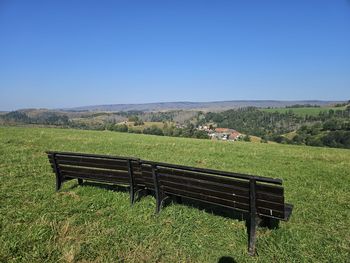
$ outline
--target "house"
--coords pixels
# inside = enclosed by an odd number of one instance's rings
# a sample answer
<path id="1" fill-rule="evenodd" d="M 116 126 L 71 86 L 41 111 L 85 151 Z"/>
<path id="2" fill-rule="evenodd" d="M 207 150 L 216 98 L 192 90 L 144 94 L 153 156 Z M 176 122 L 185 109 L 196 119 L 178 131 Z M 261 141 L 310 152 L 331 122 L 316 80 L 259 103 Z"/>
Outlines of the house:
<path id="1" fill-rule="evenodd" d="M 235 141 L 239 139 L 242 135 L 243 134 L 238 133 L 240 132 L 235 131 L 231 132 L 231 133 L 228 138 L 230 141 Z"/>
<path id="2" fill-rule="evenodd" d="M 233 130 L 234 132 L 234 130 L 227 128 L 215 128 L 215 132 L 218 133 L 223 133 L 228 134 L 232 132 Z"/>
<path id="3" fill-rule="evenodd" d="M 212 139 L 227 141 L 235 141 L 239 139 L 242 135 L 242 134 L 237 131 L 233 129 L 227 128 L 215 128 L 214 130 L 210 130 L 210 129 L 207 130 L 208 134 L 208 136 Z M 203 126 L 202 129 L 204 128 Z"/>

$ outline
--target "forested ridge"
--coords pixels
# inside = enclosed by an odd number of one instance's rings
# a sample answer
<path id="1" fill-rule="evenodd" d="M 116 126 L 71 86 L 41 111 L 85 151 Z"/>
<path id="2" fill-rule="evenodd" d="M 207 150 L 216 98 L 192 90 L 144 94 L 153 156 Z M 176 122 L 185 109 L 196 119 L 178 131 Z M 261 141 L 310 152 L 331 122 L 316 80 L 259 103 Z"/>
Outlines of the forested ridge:
<path id="1" fill-rule="evenodd" d="M 350 106 L 346 106 L 345 110 L 336 110 L 322 111 L 316 116 L 307 115 L 303 116 L 297 115 L 291 109 L 285 113 L 275 112 L 264 112 L 257 108 L 251 107 L 239 109 L 235 109 L 217 113 L 210 112 L 205 114 L 199 121 L 201 124 L 208 123 L 215 123 L 218 127 L 234 129 L 246 134 L 262 137 L 262 143 L 271 140 L 279 143 L 304 144 L 314 146 L 324 146 L 344 148 L 350 148 Z M 289 138 L 284 135 L 295 131 L 294 137 Z"/>

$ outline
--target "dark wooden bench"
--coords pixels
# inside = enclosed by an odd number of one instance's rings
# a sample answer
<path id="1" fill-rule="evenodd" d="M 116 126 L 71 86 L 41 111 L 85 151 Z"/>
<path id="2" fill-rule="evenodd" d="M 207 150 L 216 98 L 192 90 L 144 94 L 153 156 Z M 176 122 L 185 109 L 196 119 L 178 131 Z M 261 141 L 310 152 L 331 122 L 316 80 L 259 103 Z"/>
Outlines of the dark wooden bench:
<path id="1" fill-rule="evenodd" d="M 169 196 L 175 196 L 188 198 L 239 211 L 248 215 L 248 250 L 250 255 L 255 255 L 256 230 L 259 224 L 262 220 L 266 226 L 272 227 L 276 225 L 280 220 L 287 221 L 291 215 L 293 205 L 284 203 L 284 189 L 282 186 L 282 180 L 270 178 L 206 169 L 155 162 L 145 161 L 141 161 L 143 169 L 151 170 L 154 182 L 156 199 L 156 212 L 160 211 L 163 200 Z"/>
<path id="2" fill-rule="evenodd" d="M 284 189 L 281 185 L 283 180 L 264 177 L 207 169 L 140 160 L 136 158 L 61 152 L 47 152 L 52 167 L 56 175 L 56 190 L 60 189 L 63 182 L 72 179 L 78 179 L 79 185 L 85 180 L 127 185 L 130 186 L 130 201 L 134 204 L 136 192 L 145 189 L 154 191 L 156 199 L 156 213 L 160 212 L 164 200 L 168 197 L 187 198 L 210 204 L 235 210 L 248 215 L 247 221 L 248 231 L 248 250 L 250 255 L 255 255 L 256 230 L 261 221 L 266 225 L 271 227 L 281 220 L 287 221 L 291 214 L 293 206 L 284 202 Z"/>
<path id="3" fill-rule="evenodd" d="M 60 189 L 63 183 L 73 179 L 77 179 L 79 184 L 83 184 L 83 180 L 126 185 L 130 186 L 130 194 L 131 201 L 133 204 L 135 193 L 134 195 L 135 186 L 133 173 L 134 174 L 140 173 L 139 164 L 139 160 L 135 158 L 92 154 L 48 151 L 47 154 L 52 168 L 56 175 L 56 192 Z"/>

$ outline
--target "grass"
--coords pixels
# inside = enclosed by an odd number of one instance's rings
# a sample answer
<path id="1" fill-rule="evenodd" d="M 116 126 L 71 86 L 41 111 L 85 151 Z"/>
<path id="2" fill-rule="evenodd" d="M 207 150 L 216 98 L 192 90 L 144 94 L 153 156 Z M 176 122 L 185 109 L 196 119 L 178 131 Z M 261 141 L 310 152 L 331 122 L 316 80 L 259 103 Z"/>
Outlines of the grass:
<path id="1" fill-rule="evenodd" d="M 350 150 L 273 144 L 262 144 L 238 142 L 229 144 L 215 141 L 109 132 L 45 128 L 0 127 L 0 262 L 218 262 L 221 257 L 229 257 L 237 262 L 348 262 L 350 255 L 350 173 Z M 143 198 L 131 208 L 127 192 L 109 190 L 91 186 L 77 186 L 76 182 L 68 182 L 58 194 L 54 190 L 54 176 L 44 153 L 45 149 L 134 156 L 146 159 L 247 173 L 284 179 L 286 201 L 295 205 L 290 222 L 282 222 L 277 230 L 259 228 L 257 243 L 258 256 L 253 258 L 247 256 L 247 236 L 244 222 L 216 215 L 186 205 L 170 204 L 158 215 L 154 215 L 155 201 L 151 196 Z"/>
<path id="2" fill-rule="evenodd" d="M 321 112 L 332 110 L 336 111 L 337 110 L 345 110 L 346 107 L 345 106 L 343 107 L 311 107 L 291 108 L 277 108 L 265 109 L 261 109 L 262 111 L 269 112 L 274 112 L 285 113 L 289 111 L 290 110 L 292 111 L 296 114 L 302 116 L 308 115 L 312 116 L 316 116 Z"/>

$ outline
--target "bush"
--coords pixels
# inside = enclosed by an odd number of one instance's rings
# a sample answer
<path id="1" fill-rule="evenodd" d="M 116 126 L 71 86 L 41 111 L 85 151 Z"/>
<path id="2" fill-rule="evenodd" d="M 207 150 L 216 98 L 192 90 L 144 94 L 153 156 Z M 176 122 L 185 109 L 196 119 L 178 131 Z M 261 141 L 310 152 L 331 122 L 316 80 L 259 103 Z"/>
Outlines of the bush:
<path id="1" fill-rule="evenodd" d="M 325 136 L 321 139 L 324 145 L 331 147 L 342 148 L 350 148 L 350 132 L 348 131 L 331 131 Z"/>
<path id="2" fill-rule="evenodd" d="M 143 130 L 143 133 L 146 134 L 158 135 L 162 136 L 164 135 L 163 130 L 155 125 L 150 126 L 152 127 L 148 127 Z"/>
<path id="3" fill-rule="evenodd" d="M 251 141 L 251 137 L 248 135 L 247 135 L 243 137 L 243 141 L 248 142 L 249 142 Z"/>
<path id="4" fill-rule="evenodd" d="M 142 130 L 140 129 L 135 129 L 130 127 L 128 130 L 129 133 L 133 133 L 140 134 L 142 133 Z"/>
<path id="5" fill-rule="evenodd" d="M 128 126 L 124 124 L 120 125 L 115 125 L 113 129 L 114 131 L 123 132 L 128 132 Z"/>
<path id="6" fill-rule="evenodd" d="M 323 130 L 327 130 L 334 131 L 340 129 L 338 121 L 334 119 L 333 119 L 326 121 L 323 125 Z"/>
<path id="7" fill-rule="evenodd" d="M 306 145 L 313 146 L 317 146 L 319 147 L 324 146 L 323 143 L 320 138 L 314 137 L 309 137 L 308 139 L 307 137 L 306 144 Z"/>
<path id="8" fill-rule="evenodd" d="M 173 130 L 173 134 L 171 134 L 175 137 L 179 137 L 182 136 L 182 129 L 178 128 L 176 128 Z"/>
<path id="9" fill-rule="evenodd" d="M 301 144 L 305 143 L 305 137 L 307 136 L 303 135 L 297 134 L 292 138 L 292 143 L 295 144 Z"/>
<path id="10" fill-rule="evenodd" d="M 207 133 L 208 132 L 197 130 L 194 132 L 194 136 L 193 136 L 194 138 L 203 139 L 209 139 L 209 137 Z"/>
<path id="11" fill-rule="evenodd" d="M 144 122 L 141 120 L 137 120 L 134 122 L 134 126 L 139 126 L 144 125 Z"/>

